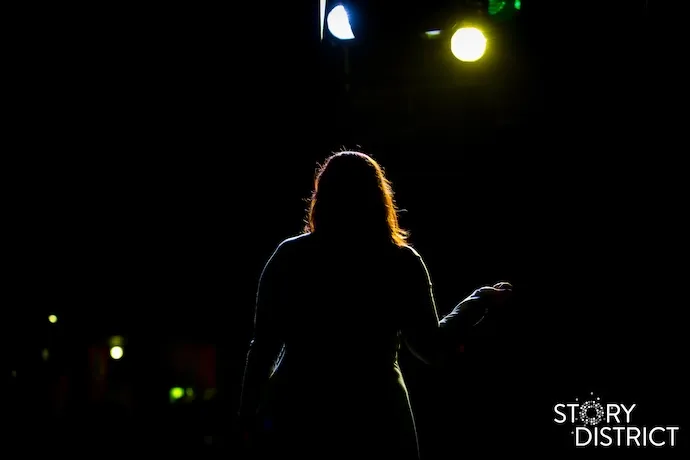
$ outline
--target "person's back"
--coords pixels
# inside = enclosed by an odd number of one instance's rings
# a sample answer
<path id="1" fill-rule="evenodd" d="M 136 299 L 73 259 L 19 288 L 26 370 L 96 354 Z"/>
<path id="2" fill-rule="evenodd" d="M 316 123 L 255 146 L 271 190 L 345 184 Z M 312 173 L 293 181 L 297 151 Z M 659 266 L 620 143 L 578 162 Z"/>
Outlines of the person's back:
<path id="1" fill-rule="evenodd" d="M 282 452 L 288 442 L 297 442 L 304 453 L 305 443 L 322 444 L 334 452 L 350 449 L 366 452 L 417 458 L 416 438 L 407 394 L 397 360 L 401 332 L 407 319 L 405 306 L 410 299 L 410 288 L 427 282 L 412 279 L 424 273 L 411 249 L 390 244 L 376 244 L 350 240 L 336 240 L 309 234 L 285 241 L 271 261 L 276 274 L 265 288 L 280 297 L 280 307 L 276 333 L 284 344 L 281 360 L 270 382 L 264 413 L 275 433 L 280 434 Z"/>

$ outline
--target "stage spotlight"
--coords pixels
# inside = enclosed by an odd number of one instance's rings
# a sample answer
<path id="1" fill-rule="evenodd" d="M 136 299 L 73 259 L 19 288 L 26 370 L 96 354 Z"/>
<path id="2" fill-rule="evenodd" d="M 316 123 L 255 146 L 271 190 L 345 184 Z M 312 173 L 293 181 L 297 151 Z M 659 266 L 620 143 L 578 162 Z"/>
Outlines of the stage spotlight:
<path id="1" fill-rule="evenodd" d="M 451 39 L 451 51 L 456 58 L 464 62 L 474 62 L 482 58 L 486 50 L 487 42 L 486 38 L 482 32 L 478 29 L 473 27 L 464 27 L 457 30 L 453 35 Z"/>
<path id="2" fill-rule="evenodd" d="M 355 38 L 352 29 L 346 9 L 343 5 L 338 5 L 331 10 L 327 17 L 327 23 L 330 33 L 336 38 L 342 40 L 350 40 Z"/>

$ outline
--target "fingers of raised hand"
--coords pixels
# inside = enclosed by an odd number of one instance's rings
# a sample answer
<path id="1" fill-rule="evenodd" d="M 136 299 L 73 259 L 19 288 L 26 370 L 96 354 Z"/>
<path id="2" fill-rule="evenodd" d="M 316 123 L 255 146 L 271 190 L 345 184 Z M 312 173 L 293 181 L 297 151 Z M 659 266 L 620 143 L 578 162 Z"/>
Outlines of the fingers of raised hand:
<path id="1" fill-rule="evenodd" d="M 497 283 L 493 285 L 493 288 L 500 290 L 511 290 L 512 292 L 513 287 L 511 283 L 509 282 L 503 281 Z"/>

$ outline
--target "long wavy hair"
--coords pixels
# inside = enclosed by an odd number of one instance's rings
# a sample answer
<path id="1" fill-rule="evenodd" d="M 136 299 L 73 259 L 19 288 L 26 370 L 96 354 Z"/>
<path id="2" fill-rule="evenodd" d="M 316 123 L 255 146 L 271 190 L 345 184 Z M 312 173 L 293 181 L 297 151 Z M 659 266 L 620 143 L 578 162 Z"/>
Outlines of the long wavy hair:
<path id="1" fill-rule="evenodd" d="M 386 240 L 401 247 L 406 244 L 409 233 L 399 226 L 398 209 L 394 200 L 394 193 L 390 182 L 385 176 L 383 168 L 371 157 L 363 153 L 352 151 L 344 151 L 331 155 L 317 170 L 312 194 L 309 200 L 304 231 L 309 233 L 331 235 L 343 238 Z"/>

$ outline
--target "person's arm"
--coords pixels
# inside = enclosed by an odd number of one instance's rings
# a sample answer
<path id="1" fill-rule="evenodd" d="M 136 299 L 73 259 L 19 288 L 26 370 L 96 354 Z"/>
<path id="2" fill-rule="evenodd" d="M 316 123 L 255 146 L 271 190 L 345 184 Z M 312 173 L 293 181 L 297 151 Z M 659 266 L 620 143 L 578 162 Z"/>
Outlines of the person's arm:
<path id="1" fill-rule="evenodd" d="M 440 324 L 435 303 L 431 279 L 427 268 L 422 258 L 416 250 L 408 247 L 410 253 L 408 271 L 404 276 L 409 277 L 409 281 L 405 287 L 405 296 L 403 296 L 405 315 L 401 332 L 408 349 L 419 359 L 428 364 L 435 364 L 441 360 L 441 352 L 442 346 L 441 341 Z"/>
<path id="2" fill-rule="evenodd" d="M 452 337 L 456 340 L 461 341 L 473 327 L 479 324 L 485 317 L 488 312 L 487 296 L 491 295 L 488 290 L 496 291 L 496 288 L 490 287 L 483 287 L 476 290 L 469 296 L 456 305 L 452 311 L 441 320 L 441 326 L 445 334 Z"/>
<path id="3" fill-rule="evenodd" d="M 277 317 L 278 309 L 278 303 L 281 293 L 279 287 L 282 282 L 283 271 L 281 267 L 281 257 L 284 250 L 281 243 L 275 251 L 263 269 L 259 283 L 256 300 L 253 337 L 250 343 L 246 361 L 239 412 L 240 421 L 250 420 L 256 413 L 263 388 L 269 380 L 273 365 L 283 345 L 278 330 L 279 321 Z"/>
<path id="4" fill-rule="evenodd" d="M 432 282 L 427 268 L 422 258 L 415 250 L 410 248 L 415 260 L 409 269 L 412 279 L 408 285 L 407 296 L 405 300 L 407 305 L 405 323 L 402 331 L 404 340 L 412 353 L 425 363 L 436 365 L 444 362 L 466 338 L 473 328 L 484 319 L 491 304 L 496 303 L 497 297 L 513 288 L 507 283 L 502 283 L 493 287 L 483 287 L 476 290 L 469 296 L 455 306 L 455 308 L 439 322 L 433 292 Z"/>

